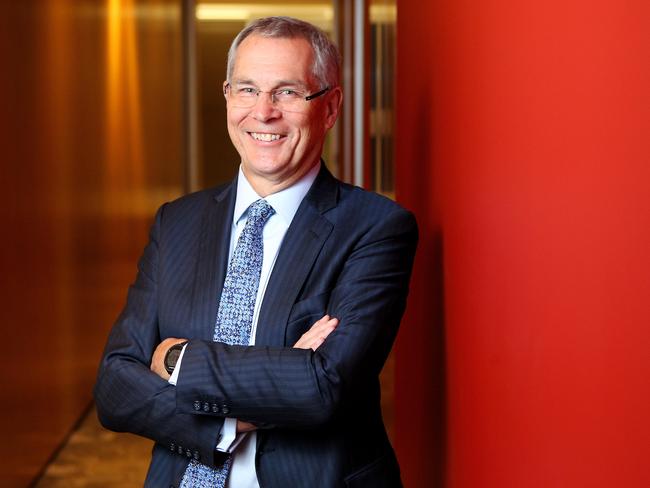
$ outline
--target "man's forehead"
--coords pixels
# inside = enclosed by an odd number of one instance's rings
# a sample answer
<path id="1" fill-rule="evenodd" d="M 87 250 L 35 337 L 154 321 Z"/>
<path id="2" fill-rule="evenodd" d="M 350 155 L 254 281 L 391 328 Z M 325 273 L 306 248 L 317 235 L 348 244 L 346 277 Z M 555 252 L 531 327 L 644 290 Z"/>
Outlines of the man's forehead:
<path id="1" fill-rule="evenodd" d="M 240 44 L 235 52 L 234 61 L 234 68 L 237 69 L 239 65 L 254 65 L 262 68 L 267 67 L 280 66 L 291 69 L 303 69 L 313 66 L 314 54 L 311 45 L 305 40 L 301 38 L 270 38 L 259 36 L 250 36 Z"/>
<path id="2" fill-rule="evenodd" d="M 230 82 L 242 84 L 249 82 L 256 85 L 273 86 L 285 85 L 305 87 L 312 85 L 315 81 L 313 74 L 313 49 L 306 39 L 298 38 L 273 38 L 254 35 L 245 39 L 236 50 L 231 78 Z"/>
<path id="3" fill-rule="evenodd" d="M 299 36 L 293 37 L 267 36 L 253 33 L 241 41 L 237 49 L 247 46 L 254 45 L 265 45 L 272 46 L 276 48 L 292 49 L 305 48 L 311 49 L 311 45 L 308 39 Z"/>

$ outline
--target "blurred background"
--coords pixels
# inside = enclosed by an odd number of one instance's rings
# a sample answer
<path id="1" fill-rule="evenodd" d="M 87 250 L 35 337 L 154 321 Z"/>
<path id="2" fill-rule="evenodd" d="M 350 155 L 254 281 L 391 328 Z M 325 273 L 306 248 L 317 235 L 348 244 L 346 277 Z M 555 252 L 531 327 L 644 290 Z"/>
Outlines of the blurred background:
<path id="1" fill-rule="evenodd" d="M 103 430 L 96 422 L 91 396 L 97 365 L 109 330 L 122 306 L 157 206 L 184 193 L 231 180 L 240 161 L 227 136 L 222 85 L 229 42 L 250 19 L 268 15 L 291 15 L 315 23 L 331 34 L 343 54 L 344 112 L 325 145 L 326 163 L 339 178 L 395 198 L 417 215 L 421 236 L 407 313 L 382 379 L 384 414 L 407 488 L 650 487 L 650 118 L 650 4 L 645 0 L 485 0 L 481 2 L 398 0 L 265 1 L 137 0 L 0 0 L 0 322 L 4 338 L 5 366 L 0 378 L 1 486 L 142 486 L 152 442 Z"/>
<path id="2" fill-rule="evenodd" d="M 233 2 L 165 0 L 30 0 L 2 2 L 0 37 L 2 112 L 1 216 L 3 223 L 1 250 L 2 301 L 1 322 L 10 344 L 0 403 L 2 428 L 10 440 L 0 447 L 4 486 L 24 486 L 39 478 L 41 486 L 68 486 L 79 482 L 110 486 L 141 485 L 149 456 L 149 443 L 127 457 L 123 450 L 141 441 L 104 432 L 95 423 L 90 399 L 98 361 L 109 330 L 123 304 L 157 206 L 187 192 L 230 181 L 240 162 L 227 134 L 222 86 L 230 41 L 253 18 L 282 14 L 301 18 L 322 27 L 345 50 L 346 113 L 327 141 L 325 156 L 332 172 L 363 186 L 366 179 L 386 194 L 393 195 L 393 134 L 381 132 L 393 117 L 396 6 L 394 2 L 281 1 Z M 101 463 L 101 458 L 140 459 L 135 478 L 115 478 L 128 467 Z M 391 392 L 392 370 L 385 374 L 387 400 Z M 66 458 L 43 476 L 49 461 L 62 459 Z M 372 159 L 363 151 L 374 151 L 372 167 L 363 163 Z M 367 70 L 371 59 L 378 71 L 374 75 Z M 370 134 L 370 120 L 380 120 Z M 83 435 L 68 437 L 82 428 Z M 92 477 L 86 470 L 103 472 Z M 392 402 L 385 409 L 390 417 Z"/>

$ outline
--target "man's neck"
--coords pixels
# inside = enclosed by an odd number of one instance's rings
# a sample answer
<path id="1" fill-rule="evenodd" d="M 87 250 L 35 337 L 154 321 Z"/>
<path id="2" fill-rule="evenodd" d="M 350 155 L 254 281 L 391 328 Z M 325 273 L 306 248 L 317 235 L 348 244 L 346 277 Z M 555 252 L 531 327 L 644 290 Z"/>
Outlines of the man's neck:
<path id="1" fill-rule="evenodd" d="M 286 189 L 290 187 L 299 181 L 313 168 L 321 161 L 318 159 L 311 164 L 302 166 L 295 172 L 289 176 L 284 175 L 275 179 L 250 172 L 242 165 L 242 171 L 251 186 L 259 196 L 263 198 Z"/>

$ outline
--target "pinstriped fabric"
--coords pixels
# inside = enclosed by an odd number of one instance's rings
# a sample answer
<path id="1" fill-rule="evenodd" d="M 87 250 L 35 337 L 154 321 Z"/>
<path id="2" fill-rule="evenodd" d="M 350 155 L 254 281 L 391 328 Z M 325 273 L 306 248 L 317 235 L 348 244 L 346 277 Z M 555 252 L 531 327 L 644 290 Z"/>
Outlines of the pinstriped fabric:
<path id="1" fill-rule="evenodd" d="M 100 420 L 109 429 L 136 433 L 156 441 L 145 488 L 158 488 L 179 485 L 188 464 L 187 452 L 199 451 L 201 461 L 210 466 L 222 464 L 222 458 L 215 455 L 214 444 L 223 423 L 223 416 L 193 409 L 196 400 L 230 405 L 230 416 L 255 420 L 269 427 L 258 431 L 256 475 L 264 488 L 396 488 L 400 486 L 399 470 L 381 419 L 378 374 L 395 336 L 404 306 L 418 231 L 413 216 L 389 200 L 337 181 L 324 167 L 301 206 L 283 240 L 261 304 L 254 348 L 212 342 L 219 301 L 227 271 L 236 183 L 189 195 L 163 206 L 158 213 L 125 308 L 112 331 L 102 362 L 95 391 Z M 176 388 L 150 373 L 151 353 L 163 337 L 190 337 L 181 380 Z M 315 353 L 290 347 L 325 313 L 340 318 L 339 327 Z"/>
<path id="2" fill-rule="evenodd" d="M 225 280 L 218 311 L 213 341 L 234 345 L 248 345 L 251 331 L 255 304 L 262 266 L 263 256 L 263 241 L 262 236 L 263 228 L 269 217 L 274 214 L 274 210 L 265 200 L 259 199 L 249 207 L 247 221 L 238 241 L 231 260 Z M 231 467 L 232 458 L 228 457 L 220 468 L 214 469 L 194 461 L 189 464 L 182 479 L 181 488 L 224 488 Z"/>

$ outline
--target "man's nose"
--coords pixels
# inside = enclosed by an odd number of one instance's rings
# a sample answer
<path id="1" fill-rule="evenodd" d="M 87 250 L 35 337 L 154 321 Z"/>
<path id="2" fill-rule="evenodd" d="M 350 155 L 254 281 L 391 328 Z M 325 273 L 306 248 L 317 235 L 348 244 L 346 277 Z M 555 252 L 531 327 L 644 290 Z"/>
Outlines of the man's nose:
<path id="1" fill-rule="evenodd" d="M 251 110 L 251 114 L 256 120 L 265 121 L 281 116 L 281 112 L 277 107 L 273 99 L 272 93 L 266 92 L 258 92 L 257 99 L 255 104 Z"/>

